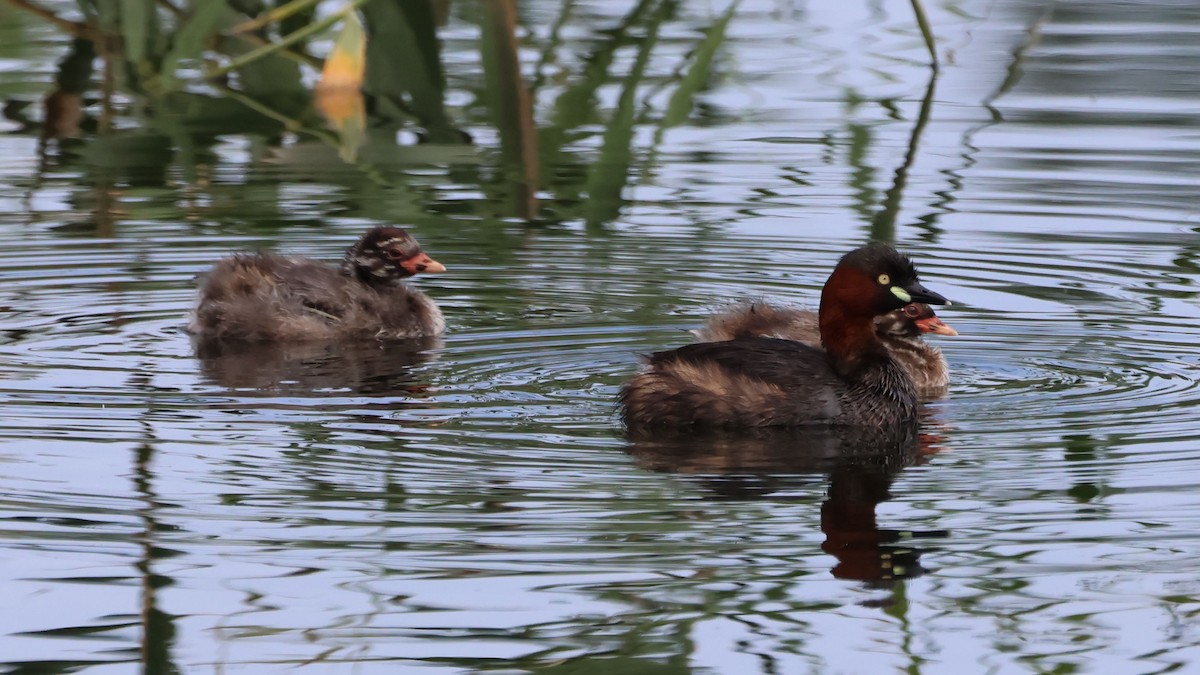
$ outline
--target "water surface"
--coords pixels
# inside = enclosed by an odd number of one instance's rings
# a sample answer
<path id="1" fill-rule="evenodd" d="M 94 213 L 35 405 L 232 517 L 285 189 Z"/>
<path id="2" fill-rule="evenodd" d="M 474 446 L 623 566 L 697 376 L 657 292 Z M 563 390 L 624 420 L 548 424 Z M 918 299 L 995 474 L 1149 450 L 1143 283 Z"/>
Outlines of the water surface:
<path id="1" fill-rule="evenodd" d="M 662 83 L 723 8 L 687 2 L 665 20 L 640 85 L 624 203 L 594 206 L 584 184 L 637 53 L 624 44 L 595 95 L 604 116 L 575 123 L 552 161 L 539 222 L 507 218 L 494 197 L 495 137 L 481 100 L 477 26 L 454 12 L 442 34 L 453 113 L 479 146 L 453 155 L 417 147 L 385 165 L 385 186 L 338 162 L 331 149 L 297 137 L 276 149 L 255 133 L 232 130 L 203 141 L 200 155 L 172 154 L 170 141 L 151 141 L 146 158 L 104 162 L 64 144 L 39 157 L 36 131 L 0 125 L 0 571 L 10 611 L 0 614 L 0 668 L 7 672 L 712 672 L 1180 672 L 1197 667 L 1200 543 L 1197 318 L 1200 126 L 1195 118 L 1200 11 L 1189 3 L 938 2 L 929 7 L 946 63 L 934 84 L 906 2 L 832 3 L 742 2 L 730 24 L 712 79 L 686 123 L 664 128 Z M 957 303 L 940 313 L 961 335 L 939 341 L 954 371 L 949 397 L 931 404 L 920 437 L 894 451 L 858 457 L 825 435 L 629 444 L 615 418 L 614 395 L 643 352 L 680 344 L 714 307 L 743 296 L 812 304 L 837 257 L 873 236 L 891 239 L 916 259 L 925 282 Z M 197 354 L 183 329 L 195 274 L 229 251 L 268 246 L 335 261 L 362 229 L 381 222 L 403 222 L 450 272 L 417 282 L 443 306 L 450 327 L 444 339 L 421 344 L 294 347 L 249 353 Z M 575 3 L 534 98 L 545 129 L 589 59 L 608 45 L 627 9 L 616 2 Z M 37 20 L 0 8 L 0 96 L 35 101 L 47 88 L 66 42 Z M 525 6 L 530 62 L 541 57 L 560 3 Z"/>

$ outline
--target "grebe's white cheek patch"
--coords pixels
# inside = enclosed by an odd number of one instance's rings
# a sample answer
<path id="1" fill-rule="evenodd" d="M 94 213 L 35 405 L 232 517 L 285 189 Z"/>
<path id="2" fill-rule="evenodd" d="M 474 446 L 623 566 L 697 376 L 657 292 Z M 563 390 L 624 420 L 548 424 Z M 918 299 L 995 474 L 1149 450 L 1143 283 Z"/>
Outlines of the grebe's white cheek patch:
<path id="1" fill-rule="evenodd" d="M 905 303 L 908 303 L 912 301 L 911 296 L 907 291 L 900 287 L 892 286 L 890 289 L 893 294 L 898 298 Z"/>

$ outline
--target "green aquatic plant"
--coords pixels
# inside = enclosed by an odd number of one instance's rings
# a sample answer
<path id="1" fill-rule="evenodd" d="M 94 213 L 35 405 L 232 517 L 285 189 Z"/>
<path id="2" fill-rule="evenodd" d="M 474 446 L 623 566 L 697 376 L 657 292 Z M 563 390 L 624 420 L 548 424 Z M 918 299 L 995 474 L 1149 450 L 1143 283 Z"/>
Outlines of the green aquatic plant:
<path id="1" fill-rule="evenodd" d="M 218 118 L 230 133 L 266 127 L 303 134 L 338 145 L 344 158 L 353 162 L 362 134 L 361 124 L 354 129 L 358 139 L 339 138 L 347 130 L 335 124 L 331 135 L 314 103 L 315 89 L 305 71 L 319 71 L 325 62 L 308 51 L 309 42 L 341 29 L 330 56 L 337 56 L 348 36 L 358 31 L 359 48 L 366 43 L 365 58 L 358 58 L 359 73 L 347 88 L 371 96 L 373 124 L 394 129 L 415 123 L 439 143 L 462 143 L 464 136 L 451 123 L 444 104 L 445 87 L 434 14 L 429 3 L 388 0 L 341 0 L 321 3 L 316 0 L 294 0 L 269 7 L 253 0 L 193 0 L 182 5 L 164 0 L 80 1 L 82 20 L 66 19 L 29 0 L 6 0 L 75 36 L 74 63 L 64 62 L 62 73 L 87 71 L 95 57 L 101 61 L 101 106 L 110 109 L 115 92 L 133 95 L 139 100 L 122 112 L 137 117 L 145 127 L 174 124 L 163 120 L 170 113 L 187 130 L 205 129 Z M 86 135 L 73 128 L 61 135 L 51 123 L 45 130 L 47 139 Z M 418 67 L 397 67 L 393 64 L 422 64 Z"/>
<path id="2" fill-rule="evenodd" d="M 371 182 L 384 187 L 405 180 L 399 166 L 416 161 L 461 167 L 490 166 L 479 182 L 503 214 L 526 219 L 580 219 L 593 226 L 611 222 L 627 204 L 628 190 L 655 170 L 657 153 L 670 129 L 687 123 L 704 93 L 720 75 L 728 27 L 737 19 L 740 3 L 735 1 L 697 26 L 694 45 L 681 56 L 665 57 L 659 28 L 674 19 L 683 6 L 676 0 L 627 0 L 628 11 L 615 25 L 594 32 L 596 39 L 574 66 L 558 29 L 567 23 L 576 3 L 563 2 L 539 45 L 535 27 L 523 26 L 516 0 L 492 0 L 454 4 L 456 19 L 477 23 L 483 76 L 472 101 L 453 111 L 447 105 L 446 66 L 438 33 L 451 6 L 444 0 L 78 0 L 79 13 L 69 18 L 43 7 L 38 0 L 0 0 L 74 36 L 52 92 L 45 100 L 41 133 L 45 141 L 73 138 L 113 161 L 149 161 L 143 147 L 156 138 L 169 148 L 155 156 L 164 162 L 186 163 L 185 158 L 204 156 L 219 135 L 245 134 L 264 139 L 263 147 L 278 148 L 287 134 L 325 147 Z M 497 152 L 476 147 L 464 127 L 482 122 L 493 127 L 498 139 Z M 933 35 L 920 0 L 910 2 L 936 72 L 937 58 Z M 542 56 L 527 83 L 519 52 L 533 45 Z M 554 71 L 556 91 L 539 112 L 534 102 Z M 328 168 L 326 155 L 296 151 L 291 157 L 311 157 L 313 171 Z M 414 130 L 421 152 L 397 141 L 400 130 Z M 665 77 L 649 65 L 665 58 L 678 61 Z M 605 103 L 597 92 L 611 84 L 620 92 L 612 104 Z M 113 131 L 116 116 L 131 120 L 138 131 Z M 654 130 L 647 147 L 637 148 L 638 128 Z M 195 165 L 180 169 L 189 182 L 200 179 Z M 486 111 L 483 120 L 469 117 L 476 104 Z M 626 49 L 634 55 L 632 63 L 616 57 Z M 468 76 L 462 88 L 476 87 Z"/>

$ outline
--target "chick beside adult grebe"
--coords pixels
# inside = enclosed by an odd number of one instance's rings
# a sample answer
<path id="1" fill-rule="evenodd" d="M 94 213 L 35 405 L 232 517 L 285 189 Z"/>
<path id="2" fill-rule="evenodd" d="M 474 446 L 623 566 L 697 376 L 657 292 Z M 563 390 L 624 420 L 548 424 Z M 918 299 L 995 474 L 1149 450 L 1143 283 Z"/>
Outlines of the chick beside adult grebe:
<path id="1" fill-rule="evenodd" d="M 934 334 L 948 336 L 959 335 L 956 330 L 942 321 L 927 303 L 912 303 L 899 310 L 894 311 L 876 319 L 876 329 L 889 353 L 905 370 L 913 381 L 919 397 L 924 400 L 940 398 L 946 394 L 949 384 L 949 367 L 940 349 L 920 338 L 924 334 Z"/>
<path id="2" fill-rule="evenodd" d="M 923 341 L 920 336 L 926 333 L 953 336 L 958 332 L 943 322 L 927 303 L 911 303 L 901 308 L 874 318 L 875 330 L 884 346 L 908 373 L 917 388 L 918 396 L 923 399 L 937 398 L 945 394 L 949 383 L 949 369 L 940 349 Z M 762 301 L 745 301 L 724 308 L 711 316 L 700 329 L 692 331 L 699 341 L 712 342 L 751 337 L 770 337 L 798 341 L 814 347 L 821 347 L 817 313 L 810 310 L 777 305 Z"/>
<path id="3" fill-rule="evenodd" d="M 436 304 L 422 292 L 403 281 L 418 273 L 445 272 L 445 267 L 428 256 L 413 237 L 398 227 L 375 227 L 365 233 L 347 252 L 339 268 L 304 257 L 290 257 L 268 252 L 235 255 L 222 260 L 200 278 L 198 301 L 187 330 L 203 341 L 240 342 L 291 342 L 314 340 L 420 337 L 438 335 L 444 331 L 444 319 Z"/>
<path id="4" fill-rule="evenodd" d="M 822 290 L 818 321 L 823 350 L 790 340 L 757 337 L 698 343 L 650 355 L 646 369 L 626 382 L 619 393 L 623 419 L 628 427 L 712 427 L 721 428 L 817 425 L 886 426 L 916 419 L 918 399 L 914 382 L 878 339 L 874 318 L 914 302 L 946 304 L 946 299 L 922 286 L 911 261 L 887 245 L 874 244 L 851 251 L 840 260 Z"/>

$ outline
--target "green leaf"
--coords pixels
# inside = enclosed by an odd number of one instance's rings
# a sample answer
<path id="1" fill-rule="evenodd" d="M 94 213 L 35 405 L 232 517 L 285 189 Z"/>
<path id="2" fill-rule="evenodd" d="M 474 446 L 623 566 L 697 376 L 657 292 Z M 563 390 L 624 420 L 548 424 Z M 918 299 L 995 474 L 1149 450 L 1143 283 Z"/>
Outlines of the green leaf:
<path id="1" fill-rule="evenodd" d="M 120 0 L 120 10 L 121 30 L 126 56 L 132 64 L 140 64 L 146 59 L 148 42 L 150 35 L 150 23 L 153 17 L 154 8 L 151 0 Z"/>
<path id="2" fill-rule="evenodd" d="M 611 80 L 609 70 L 618 52 L 633 42 L 637 27 L 641 25 L 656 4 L 651 0 L 639 0 L 614 28 L 600 32 L 606 41 L 591 48 L 582 69 L 556 98 L 548 114 L 549 124 L 539 131 L 538 147 L 544 176 L 552 177 L 560 167 L 573 165 L 576 160 L 566 149 L 580 137 L 579 127 L 596 121 L 600 117 L 597 107 L 597 91 Z M 553 189 L 559 198 L 569 201 L 578 200 L 578 182 L 557 183 L 548 178 L 546 187 Z"/>
<path id="3" fill-rule="evenodd" d="M 170 138 L 163 134 L 150 131 L 136 131 L 99 136 L 89 139 L 79 152 L 90 172 L 104 176 L 109 180 L 127 182 L 133 184 L 161 184 L 174 155 Z"/>
<path id="4" fill-rule="evenodd" d="M 409 112 L 416 117 L 434 142 L 462 142 L 462 135 L 450 122 L 444 106 L 445 81 L 440 61 L 440 50 L 431 2 L 407 0 L 376 0 L 363 5 L 362 10 L 367 28 L 367 68 L 364 89 L 381 103 L 381 108 L 401 118 Z M 405 93 L 410 98 L 411 104 L 404 105 Z"/>
<path id="5" fill-rule="evenodd" d="M 238 16 L 223 1 L 213 1 L 194 3 L 194 9 L 175 33 L 171 46 L 160 67 L 164 86 L 170 89 L 176 85 L 175 71 L 181 61 L 199 58 L 204 51 L 207 41 L 225 27 L 233 23 Z"/>
<path id="6" fill-rule="evenodd" d="M 692 64 L 669 100 L 662 122 L 664 128 L 678 125 L 686 121 L 693 107 L 694 97 L 707 83 L 710 79 L 714 57 L 717 51 L 724 42 L 727 27 L 740 2 L 734 2 L 720 19 L 709 28 L 705 37 L 694 51 Z"/>
<path id="7" fill-rule="evenodd" d="M 644 77 L 651 53 L 657 44 L 659 28 L 663 20 L 674 7 L 675 3 L 669 0 L 662 3 L 647 22 L 646 31 L 634 63 L 626 79 L 613 117 L 605 131 L 599 159 L 590 169 L 587 181 L 588 199 L 585 216 L 587 224 L 594 225 L 610 221 L 618 216 L 623 202 L 622 192 L 628 181 L 631 162 L 633 133 L 636 119 L 634 113 L 636 92 Z"/>
<path id="8" fill-rule="evenodd" d="M 285 113 L 278 113 L 276 117 L 266 116 L 261 111 L 247 105 L 246 101 L 230 96 L 214 96 L 185 92 L 171 92 L 161 98 L 158 103 L 165 114 L 155 123 L 161 127 L 168 119 L 178 123 L 188 133 L 214 136 L 226 133 L 235 128 L 239 133 L 270 137 L 285 131 L 285 125 L 280 118 L 286 118 Z"/>
<path id="9" fill-rule="evenodd" d="M 365 67 L 365 36 L 362 25 L 355 11 L 346 14 L 343 27 L 335 41 L 334 47 L 326 58 L 321 78 L 316 87 L 316 104 L 332 128 L 337 132 L 339 139 L 340 155 L 345 162 L 353 163 L 365 136 L 366 124 L 363 96 L 361 90 Z"/>

